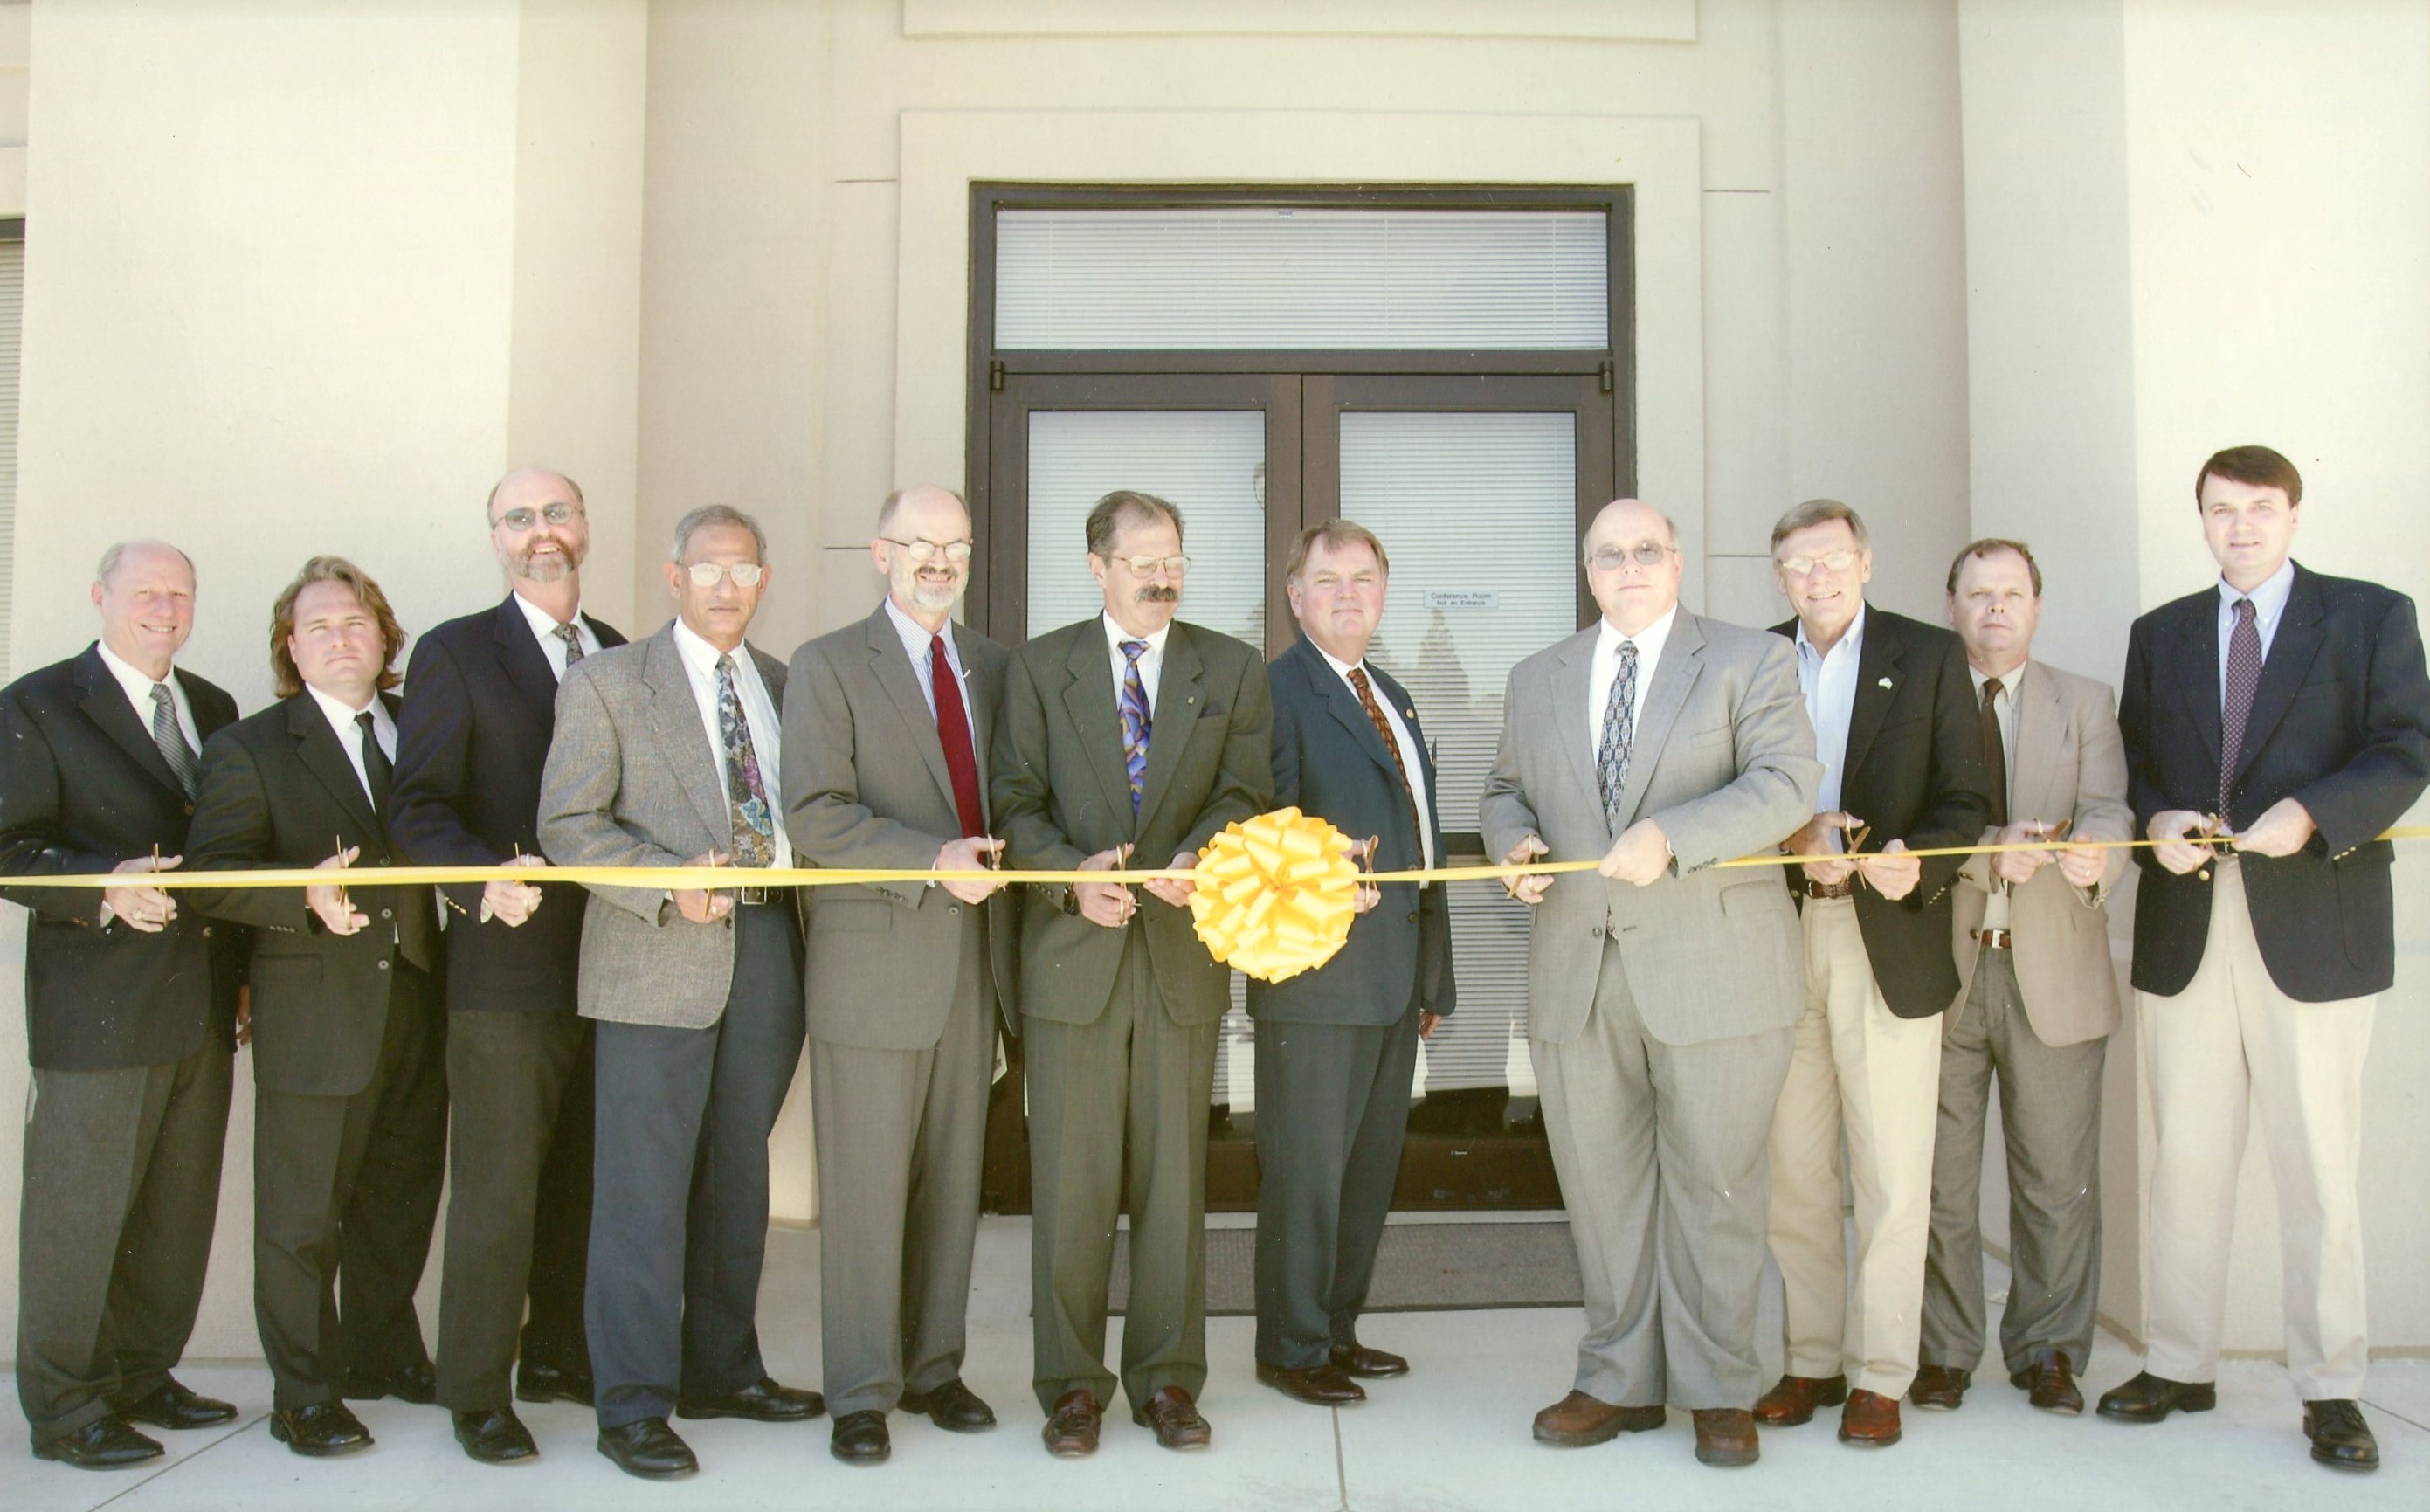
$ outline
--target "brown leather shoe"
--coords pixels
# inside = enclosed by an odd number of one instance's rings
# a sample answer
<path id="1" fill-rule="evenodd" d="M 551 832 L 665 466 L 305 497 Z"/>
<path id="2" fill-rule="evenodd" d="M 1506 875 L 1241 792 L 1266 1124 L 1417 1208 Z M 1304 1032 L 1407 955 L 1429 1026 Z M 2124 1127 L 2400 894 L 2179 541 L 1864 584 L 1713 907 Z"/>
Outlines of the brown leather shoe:
<path id="1" fill-rule="evenodd" d="M 2072 1378 L 2070 1359 L 2064 1352 L 2053 1349 L 2037 1350 L 2026 1370 L 2011 1373 L 2011 1385 L 2028 1392 L 2030 1405 L 2039 1409 L 2071 1414 L 2082 1414 L 2086 1403 Z"/>
<path id="2" fill-rule="evenodd" d="M 1366 1401 L 1366 1391 L 1340 1370 L 1330 1364 L 1302 1369 L 1277 1367 L 1259 1362 L 1256 1368 L 1257 1380 L 1295 1400 L 1319 1406 L 1335 1407 L 1357 1404 Z"/>
<path id="3" fill-rule="evenodd" d="M 1807 1378 L 1785 1374 L 1777 1384 L 1759 1398 L 1751 1414 L 1760 1423 L 1774 1427 L 1799 1426 L 1810 1421 L 1817 1407 L 1838 1406 L 1848 1399 L 1845 1374 L 1825 1378 Z"/>
<path id="4" fill-rule="evenodd" d="M 1696 1436 L 1695 1456 L 1700 1463 L 1719 1467 L 1751 1466 L 1759 1456 L 1758 1436 L 1752 1413 L 1744 1409 L 1698 1409 L 1692 1413 Z"/>
<path id="5" fill-rule="evenodd" d="M 1971 1383 L 1971 1371 L 1959 1369 L 1930 1365 L 1922 1366 L 1913 1380 L 1907 1399 L 1920 1408 L 1938 1410 L 1955 1410 L 1962 1405 L 1964 1394 Z"/>
<path id="6" fill-rule="evenodd" d="M 1158 1445 L 1169 1450 L 1207 1449 L 1211 1442 L 1211 1427 L 1197 1410 L 1190 1392 L 1174 1385 L 1155 1390 L 1144 1405 L 1133 1409 L 1133 1421 L 1140 1425 L 1153 1427 Z"/>
<path id="7" fill-rule="evenodd" d="M 1886 1447 L 1898 1442 L 1902 1436 L 1899 1401 L 1859 1387 L 1848 1394 L 1838 1437 L 1843 1442 L 1865 1447 Z"/>
<path id="8" fill-rule="evenodd" d="M 1587 1447 L 1605 1442 L 1623 1432 L 1636 1433 L 1662 1428 L 1666 1420 L 1666 1408 L 1658 1404 L 1648 1406 L 1627 1406 L 1606 1404 L 1582 1391 L 1573 1390 L 1556 1404 L 1540 1411 L 1534 1419 L 1533 1436 L 1537 1441 L 1564 1448 Z"/>
<path id="9" fill-rule="evenodd" d="M 1407 1374 L 1409 1368 L 1408 1359 L 1391 1353 L 1368 1347 L 1355 1341 L 1346 1345 L 1332 1345 L 1330 1351 L 1330 1363 L 1348 1376 L 1366 1378 L 1388 1378 Z"/>
<path id="10" fill-rule="evenodd" d="M 1093 1454 L 1098 1448 L 1104 1409 L 1087 1388 L 1074 1388 L 1057 1399 L 1041 1436 L 1048 1453 L 1057 1457 L 1081 1457 Z"/>

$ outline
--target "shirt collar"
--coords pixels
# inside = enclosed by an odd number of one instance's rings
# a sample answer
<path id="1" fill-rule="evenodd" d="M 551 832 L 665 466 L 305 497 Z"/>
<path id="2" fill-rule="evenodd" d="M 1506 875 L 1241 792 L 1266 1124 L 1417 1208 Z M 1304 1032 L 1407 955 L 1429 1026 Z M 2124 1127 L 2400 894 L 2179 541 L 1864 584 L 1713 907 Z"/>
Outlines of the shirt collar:
<path id="1" fill-rule="evenodd" d="M 2022 663 L 2001 677 L 2001 695 L 2013 698 L 2030 662 Z M 1979 704 L 1981 691 L 1990 676 L 1969 661 L 1968 671 Z"/>
<path id="2" fill-rule="evenodd" d="M 1344 662 L 1315 642 L 1311 636 L 1309 642 L 1330 668 L 1346 680 L 1350 672 L 1365 665 L 1363 656 L 1357 662 Z"/>
<path id="3" fill-rule="evenodd" d="M 883 602 L 884 609 L 906 649 L 915 663 L 924 663 L 930 656 L 931 644 L 937 635 L 941 635 L 946 642 L 949 657 L 957 658 L 958 649 L 954 637 L 954 623 L 949 616 L 941 631 L 932 633 L 907 613 L 889 595 Z"/>
<path id="4" fill-rule="evenodd" d="M 157 681 L 115 654 L 103 640 L 96 640 L 95 645 L 106 666 L 125 690 L 128 697 L 140 706 L 150 704 L 153 689 L 158 685 L 168 685 L 175 691 L 175 675 L 174 667 L 168 676 Z"/>
<path id="5" fill-rule="evenodd" d="M 673 639 L 679 655 L 695 671 L 713 679 L 721 657 L 725 654 L 698 635 L 678 618 L 673 622 Z M 748 669 L 752 665 L 747 640 L 734 653 L 738 669 Z"/>
<path id="6" fill-rule="evenodd" d="M 372 713 L 375 727 L 386 721 L 385 705 L 375 690 L 366 709 L 352 708 L 315 686 L 307 684 L 306 690 L 327 718 L 333 729 L 343 734 L 356 728 L 358 716 L 364 712 Z"/>
<path id="7" fill-rule="evenodd" d="M 552 615 L 540 608 L 517 591 L 509 595 L 522 611 L 534 635 L 543 642 L 558 637 L 559 623 Z M 572 623 L 579 627 L 584 618 L 578 606 Z"/>
<path id="8" fill-rule="evenodd" d="M 2255 606 L 2256 623 L 2274 623 L 2285 608 L 2291 594 L 2295 571 L 2294 563 L 2291 557 L 2248 594 L 2233 588 L 2222 578 L 2217 585 L 2221 599 L 2222 614 L 2232 612 L 2232 606 L 2239 599 L 2250 597 Z"/>
<path id="9" fill-rule="evenodd" d="M 1626 635 L 1617 629 L 1607 618 L 1599 619 L 1598 656 L 1616 656 L 1619 645 L 1623 641 L 1636 644 L 1641 664 L 1659 658 L 1679 610 L 1675 603 L 1665 613 L 1634 635 Z"/>
<path id="10" fill-rule="evenodd" d="M 1844 649 L 1854 656 L 1860 652 L 1869 606 L 1861 602 L 1859 607 L 1846 631 L 1827 654 L 1817 651 L 1808 638 L 1802 618 L 1798 623 L 1795 642 L 1801 659 L 1809 658 L 1819 661 L 1827 660 Z"/>
<path id="11" fill-rule="evenodd" d="M 1123 629 L 1108 612 L 1103 612 L 1102 621 L 1114 655 L 1123 656 L 1121 648 L 1123 641 L 1145 640 L 1149 648 L 1141 656 L 1141 661 L 1151 661 L 1159 658 L 1172 628 L 1173 622 L 1168 621 L 1165 627 L 1144 636 L 1135 635 Z"/>

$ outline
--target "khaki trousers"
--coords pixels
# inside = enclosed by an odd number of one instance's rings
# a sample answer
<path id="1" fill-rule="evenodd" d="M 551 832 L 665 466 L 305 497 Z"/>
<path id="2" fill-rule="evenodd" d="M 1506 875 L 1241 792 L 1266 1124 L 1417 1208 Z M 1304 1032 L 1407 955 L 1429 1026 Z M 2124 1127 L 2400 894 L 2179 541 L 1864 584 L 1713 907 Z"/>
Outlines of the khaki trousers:
<path id="1" fill-rule="evenodd" d="M 2293 1385 L 2304 1401 L 2359 1398 L 2368 1366 L 2364 1253 L 2357 1197 L 2363 1074 L 2377 997 L 2310 1004 L 2290 999 L 2272 984 L 2255 938 L 2238 860 L 2215 862 L 2213 907 L 2202 964 L 2186 989 L 2172 997 L 2138 993 L 2146 1093 L 2155 1130 L 2155 1159 L 2146 1198 L 2146 1293 L 2151 1302 L 2146 1370 L 2168 1380 L 2201 1383 L 2216 1379 L 2239 1173 L 2251 1109 L 2257 1105 L 2279 1203 L 2288 1361 Z"/>
<path id="2" fill-rule="evenodd" d="M 1896 1400 L 1905 1393 L 1918 1367 L 1943 1025 L 1939 1015 L 1909 1020 L 1893 1015 L 1876 986 L 1852 899 L 1808 900 L 1802 913 L 1808 997 L 1769 1139 L 1773 1184 L 1767 1238 L 1784 1280 L 1787 1373 L 1814 1379 L 1847 1374 L 1852 1387 Z M 1843 1134 L 1848 1147 L 1856 1236 L 1856 1274 L 1851 1288 L 1842 1224 L 1839 1147 Z"/>

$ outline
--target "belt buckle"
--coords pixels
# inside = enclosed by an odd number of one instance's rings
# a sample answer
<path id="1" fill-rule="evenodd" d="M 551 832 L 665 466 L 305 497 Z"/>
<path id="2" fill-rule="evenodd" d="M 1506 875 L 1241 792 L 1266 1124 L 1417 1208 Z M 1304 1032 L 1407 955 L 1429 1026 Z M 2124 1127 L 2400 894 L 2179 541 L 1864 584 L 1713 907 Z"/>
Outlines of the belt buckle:
<path id="1" fill-rule="evenodd" d="M 2010 930 L 2006 928 L 1987 928 L 1974 931 L 1974 937 L 1984 948 L 2007 950 L 2012 948 L 2012 935 Z"/>
<path id="2" fill-rule="evenodd" d="M 775 889 L 765 885 L 738 887 L 729 890 L 737 906 L 764 906 L 773 902 Z"/>

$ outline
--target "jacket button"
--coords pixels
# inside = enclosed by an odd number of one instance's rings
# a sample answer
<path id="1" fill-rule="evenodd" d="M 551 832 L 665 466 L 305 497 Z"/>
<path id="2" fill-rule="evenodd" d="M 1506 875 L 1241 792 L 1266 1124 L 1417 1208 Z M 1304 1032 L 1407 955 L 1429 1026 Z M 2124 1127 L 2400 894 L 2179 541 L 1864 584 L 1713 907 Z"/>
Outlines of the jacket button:
<path id="1" fill-rule="evenodd" d="M 390 969 L 390 962 L 385 959 L 381 959 L 376 964 L 376 969 L 386 971 Z"/>
<path id="2" fill-rule="evenodd" d="M 210 926 L 205 925 L 201 932 L 205 938 L 209 938 L 212 932 Z"/>
<path id="3" fill-rule="evenodd" d="M 184 812 L 186 816 L 191 817 L 194 811 L 194 806 L 190 802 L 184 805 Z"/>
<path id="4" fill-rule="evenodd" d="M 1602 939 L 1606 929 L 1601 925 L 1595 925 L 1590 930 L 1590 938 Z"/>
<path id="5" fill-rule="evenodd" d="M 1420 915 L 1417 911 L 1412 911 L 1407 914 L 1406 919 L 1408 922 L 1415 923 L 1419 922 Z"/>
<path id="6" fill-rule="evenodd" d="M 380 917 L 384 920 L 392 919 L 392 913 L 391 909 L 387 908 L 383 908 L 380 913 Z"/>
<path id="7" fill-rule="evenodd" d="M 957 905 L 949 906 L 949 916 L 957 916 L 961 911 L 960 906 Z"/>

